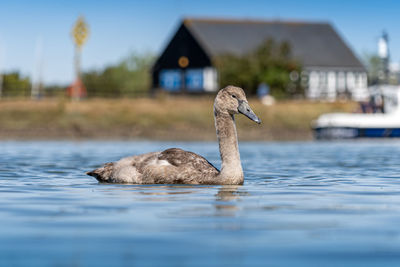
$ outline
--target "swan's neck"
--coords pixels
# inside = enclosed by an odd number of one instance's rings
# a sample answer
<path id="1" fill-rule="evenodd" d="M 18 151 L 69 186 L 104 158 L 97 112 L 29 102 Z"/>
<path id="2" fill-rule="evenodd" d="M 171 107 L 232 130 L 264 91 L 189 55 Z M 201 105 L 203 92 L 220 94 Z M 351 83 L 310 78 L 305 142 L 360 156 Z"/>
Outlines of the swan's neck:
<path id="1" fill-rule="evenodd" d="M 224 184 L 242 184 L 244 179 L 243 174 L 238 146 L 236 129 L 234 117 L 228 113 L 224 113 L 214 110 L 215 122 L 216 129 L 222 163 L 221 170 L 219 176 L 220 182 Z"/>

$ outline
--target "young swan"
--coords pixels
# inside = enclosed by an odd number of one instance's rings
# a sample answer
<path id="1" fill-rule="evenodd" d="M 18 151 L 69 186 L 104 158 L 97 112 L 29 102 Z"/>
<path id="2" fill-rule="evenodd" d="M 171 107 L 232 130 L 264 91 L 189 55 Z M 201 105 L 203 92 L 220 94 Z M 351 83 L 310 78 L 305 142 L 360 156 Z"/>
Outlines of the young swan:
<path id="1" fill-rule="evenodd" d="M 237 135 L 234 118 L 235 114 L 241 113 L 257 123 L 261 123 L 261 121 L 251 109 L 247 101 L 244 91 L 240 88 L 232 86 L 229 86 L 219 91 L 215 99 L 214 106 L 214 111 L 215 125 L 219 144 L 219 148 L 222 162 L 221 172 L 203 157 L 191 152 L 176 148 L 171 148 L 161 152 L 154 152 L 141 155 L 124 158 L 116 162 L 106 164 L 102 167 L 87 173 L 101 182 L 118 183 L 149 184 L 209 184 L 232 185 L 243 184 L 244 178 L 240 158 L 237 139 Z"/>

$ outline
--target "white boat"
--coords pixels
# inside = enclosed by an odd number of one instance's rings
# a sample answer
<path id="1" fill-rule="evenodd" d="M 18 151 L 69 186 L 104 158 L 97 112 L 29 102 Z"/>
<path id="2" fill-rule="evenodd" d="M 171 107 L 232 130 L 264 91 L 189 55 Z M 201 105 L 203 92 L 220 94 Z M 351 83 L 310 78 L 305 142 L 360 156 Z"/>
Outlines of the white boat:
<path id="1" fill-rule="evenodd" d="M 372 87 L 371 86 L 370 91 L 380 92 L 383 100 L 383 113 L 337 113 L 323 114 L 315 121 L 314 121 L 312 126 L 315 138 L 320 139 L 333 139 L 356 138 L 383 138 L 400 137 L 400 86 L 396 86 L 384 85 L 386 86 Z"/>

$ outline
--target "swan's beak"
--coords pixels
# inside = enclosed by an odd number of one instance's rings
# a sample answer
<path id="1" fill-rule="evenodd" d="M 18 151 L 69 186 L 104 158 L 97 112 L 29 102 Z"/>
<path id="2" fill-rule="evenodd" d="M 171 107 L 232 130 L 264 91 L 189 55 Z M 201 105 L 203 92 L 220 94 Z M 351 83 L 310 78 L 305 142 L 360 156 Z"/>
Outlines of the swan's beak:
<path id="1" fill-rule="evenodd" d="M 252 110 L 247 102 L 242 100 L 239 100 L 239 104 L 238 109 L 239 113 L 240 113 L 259 124 L 261 123 L 261 121 L 257 116 Z"/>

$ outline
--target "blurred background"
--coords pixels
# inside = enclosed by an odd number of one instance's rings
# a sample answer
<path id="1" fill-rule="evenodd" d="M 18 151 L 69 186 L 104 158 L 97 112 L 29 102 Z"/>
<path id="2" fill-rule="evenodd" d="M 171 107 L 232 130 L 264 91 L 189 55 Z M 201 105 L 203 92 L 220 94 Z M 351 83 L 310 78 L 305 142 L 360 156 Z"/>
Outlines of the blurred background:
<path id="1" fill-rule="evenodd" d="M 310 125 L 319 115 L 329 112 L 376 112 L 375 107 L 368 107 L 377 85 L 399 85 L 400 58 L 397 15 L 396 11 L 400 4 L 395 1 L 296 1 L 169 1 L 70 1 L 66 3 L 47 1 L 2 1 L 0 12 L 0 138 L 146 138 L 169 139 L 213 139 L 212 99 L 218 89 L 230 84 L 242 87 L 265 123 L 262 131 L 246 131 L 241 137 L 248 140 L 295 139 L 308 139 L 312 137 Z M 239 120 L 239 127 L 247 127 L 248 122 Z"/>
<path id="2" fill-rule="evenodd" d="M 92 1 L 0 0 L 0 266 L 301 266 L 400 266 L 400 219 L 399 140 L 372 139 L 353 141 L 310 142 L 313 138 L 400 137 L 400 50 L 399 19 L 400 1 L 242 0 L 202 0 Z M 221 164 L 214 126 L 213 103 L 216 92 L 231 83 L 245 90 L 251 107 L 263 123 L 259 125 L 242 116 L 235 116 L 245 183 L 239 186 L 104 184 L 84 174 L 106 162 L 113 162 L 124 157 L 177 147 L 200 154 L 218 168 Z"/>

